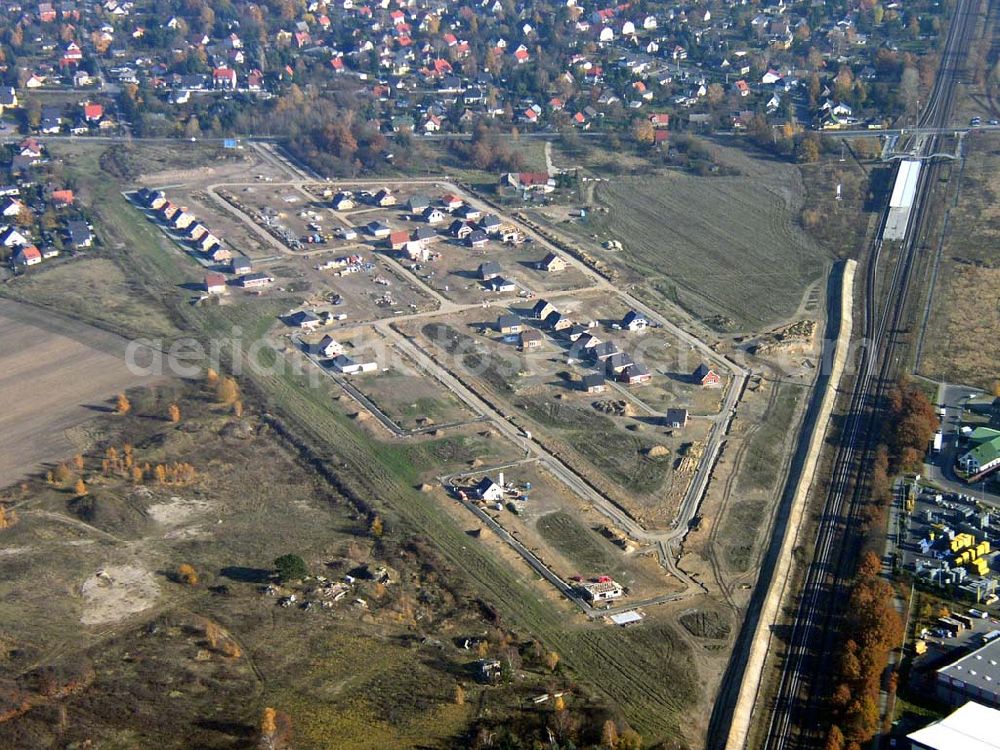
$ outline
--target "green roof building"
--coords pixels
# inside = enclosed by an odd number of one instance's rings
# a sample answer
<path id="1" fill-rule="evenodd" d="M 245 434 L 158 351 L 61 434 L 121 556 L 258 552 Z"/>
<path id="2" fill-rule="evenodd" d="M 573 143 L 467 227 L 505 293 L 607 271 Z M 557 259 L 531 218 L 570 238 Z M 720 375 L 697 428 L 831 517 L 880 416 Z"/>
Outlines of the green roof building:
<path id="1" fill-rule="evenodd" d="M 979 476 L 1000 467 L 1000 431 L 989 428 L 978 427 L 968 436 L 971 449 L 959 458 L 958 462 L 962 469 L 969 474 L 970 478 Z"/>

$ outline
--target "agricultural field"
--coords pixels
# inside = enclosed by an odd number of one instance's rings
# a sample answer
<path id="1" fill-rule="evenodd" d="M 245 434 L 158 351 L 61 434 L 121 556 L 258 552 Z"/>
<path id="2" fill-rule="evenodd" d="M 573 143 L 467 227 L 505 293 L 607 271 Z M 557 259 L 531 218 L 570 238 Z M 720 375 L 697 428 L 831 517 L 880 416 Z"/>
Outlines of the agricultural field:
<path id="1" fill-rule="evenodd" d="M 1000 299 L 997 294 L 1000 283 L 1000 254 L 997 250 L 1000 233 L 1000 139 L 980 133 L 965 142 L 970 151 L 964 167 L 958 204 L 952 209 L 935 286 L 931 292 L 931 312 L 926 329 L 922 359 L 918 366 L 920 374 L 938 380 L 962 383 L 990 389 L 998 376 L 996 364 L 1000 357 L 1000 346 L 994 334 L 1000 327 Z"/>
<path id="2" fill-rule="evenodd" d="M 143 378 L 130 372 L 125 361 L 126 340 L 82 323 L 4 299 L 0 304 L 0 351 L 4 352 L 4 367 L 0 382 L 0 399 L 5 405 L 0 421 L 0 486 L 10 485 L 42 463 L 61 457 L 74 446 L 79 437 L 79 427 L 97 412 L 106 410 L 108 401 L 125 388 L 142 382 Z"/>
<path id="3" fill-rule="evenodd" d="M 801 178 L 794 167 L 744 158 L 739 164 L 741 176 L 698 177 L 682 173 L 662 172 L 640 177 L 611 177 L 596 184 L 585 219 L 563 219 L 566 210 L 557 208 L 549 219 L 544 209 L 529 213 L 582 243 L 588 253 L 618 271 L 619 283 L 629 285 L 653 304 L 662 299 L 678 305 L 700 320 L 722 331 L 750 331 L 785 321 L 796 313 L 808 286 L 820 277 L 831 256 L 796 225 L 801 202 Z M 610 239 L 621 243 L 621 250 L 609 250 L 601 246 Z"/>

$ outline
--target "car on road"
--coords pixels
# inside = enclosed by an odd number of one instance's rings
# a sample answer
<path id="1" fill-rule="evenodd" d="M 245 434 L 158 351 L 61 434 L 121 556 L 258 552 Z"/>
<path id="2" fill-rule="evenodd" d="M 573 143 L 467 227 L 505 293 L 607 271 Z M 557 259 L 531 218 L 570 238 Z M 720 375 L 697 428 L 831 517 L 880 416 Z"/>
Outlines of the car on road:
<path id="1" fill-rule="evenodd" d="M 973 127 L 981 127 L 982 121 L 980 117 L 977 116 L 970 119 L 970 125 Z"/>
<path id="2" fill-rule="evenodd" d="M 993 118 L 988 121 L 988 124 L 992 126 L 1000 125 L 1000 119 Z"/>

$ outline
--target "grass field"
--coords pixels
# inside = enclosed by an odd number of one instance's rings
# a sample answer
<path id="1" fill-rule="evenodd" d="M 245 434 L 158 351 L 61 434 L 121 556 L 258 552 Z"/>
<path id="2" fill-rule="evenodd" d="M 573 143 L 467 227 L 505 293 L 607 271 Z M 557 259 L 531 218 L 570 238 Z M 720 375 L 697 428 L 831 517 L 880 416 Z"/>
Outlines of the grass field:
<path id="1" fill-rule="evenodd" d="M 608 208 L 608 213 L 590 212 L 588 221 L 579 225 L 580 232 L 598 235 L 598 240 L 617 239 L 623 243 L 623 252 L 609 259 L 627 267 L 632 273 L 625 278 L 646 284 L 705 320 L 718 316 L 724 328 L 751 330 L 781 321 L 795 313 L 805 287 L 821 274 L 824 256 L 811 240 L 793 226 L 782 198 L 747 178 L 702 178 L 679 174 L 670 174 L 649 178 L 624 177 L 599 185 L 594 196 L 598 205 Z"/>
<path id="2" fill-rule="evenodd" d="M 744 458 L 739 478 L 741 488 L 748 490 L 756 490 L 772 487 L 778 479 L 781 459 L 785 452 L 783 444 L 787 436 L 794 412 L 803 394 L 803 389 L 793 385 L 783 384 L 778 386 L 778 393 L 767 416 L 751 439 Z"/>
<path id="3" fill-rule="evenodd" d="M 969 157 L 965 160 L 959 201 L 951 214 L 925 336 L 923 355 L 919 368 L 920 374 L 936 379 L 967 384 L 989 389 L 1000 374 L 996 364 L 1000 358 L 1000 343 L 993 334 L 1000 326 L 1000 192 L 1000 139 L 980 133 L 968 141 Z"/>
<path id="4" fill-rule="evenodd" d="M 468 666 L 476 656 L 451 643 L 452 634 L 484 632 L 486 625 L 471 593 L 447 575 L 443 561 L 430 552 L 418 554 L 408 531 L 387 535 L 377 552 L 356 509 L 287 454 L 252 415 L 240 421 L 211 405 L 211 392 L 172 385 L 135 395 L 129 417 L 102 416 L 90 429 L 98 443 L 83 455 L 88 497 L 38 481 L 15 495 L 20 523 L 4 532 L 2 603 L 5 645 L 13 651 L 0 670 L 30 692 L 37 664 L 67 674 L 94 672 L 88 685 L 0 727 L 0 746 L 33 747 L 90 737 L 102 746 L 227 747 L 251 735 L 264 705 L 275 705 L 292 716 L 297 748 L 327 748 L 333 731 L 339 748 L 371 748 L 450 744 L 467 729 L 473 714 L 453 701 L 455 681 L 467 682 L 472 705 L 477 688 Z M 351 597 L 328 609 L 278 608 L 276 598 L 260 596 L 275 556 L 291 551 L 302 555 L 313 572 L 337 577 L 360 565 L 389 565 L 399 581 L 381 590 L 374 582 L 356 584 Z M 191 461 L 200 474 L 196 482 L 182 486 L 138 485 L 100 470 L 104 444 L 121 446 L 132 442 L 137 463 Z M 213 622 L 243 654 L 227 658 L 207 642 L 205 622 Z M 524 698 L 522 691 L 542 689 L 539 675 L 528 666 L 525 681 L 496 707 L 505 712 Z M 200 575 L 198 586 L 173 583 L 168 572 L 181 562 L 191 563 Z M 187 416 L 176 427 L 157 417 L 175 400 Z M 436 637 L 441 645 L 421 648 L 413 631 L 419 619 L 419 633 Z M 99 569 L 109 573 L 105 584 L 87 589 Z M 58 702 L 67 715 L 64 723 L 50 720 Z M 138 572 L 146 585 L 124 582 L 128 571 Z M 355 596 L 369 601 L 364 610 L 351 605 Z M 304 597 L 309 588 L 289 588 Z"/>
<path id="5" fill-rule="evenodd" d="M 727 512 L 721 520 L 719 539 L 722 558 L 734 572 L 748 571 L 755 557 L 762 527 L 771 514 L 781 492 L 780 479 L 783 457 L 788 451 L 787 444 L 793 434 L 793 419 L 797 408 L 805 395 L 805 389 L 791 384 L 780 384 L 769 408 L 756 431 L 749 437 Z"/>
<path id="6" fill-rule="evenodd" d="M 579 569 L 589 575 L 593 575 L 599 572 L 611 575 L 620 563 L 621 553 L 608 542 L 597 535 L 566 512 L 558 511 L 544 516 L 537 521 L 536 527 L 544 539 L 569 560 L 578 565 Z"/>
<path id="7" fill-rule="evenodd" d="M 863 250 L 869 224 L 875 221 L 883 203 L 879 200 L 869 200 L 869 191 L 875 189 L 881 192 L 891 188 L 891 167 L 869 164 L 867 175 L 849 155 L 844 162 L 828 160 L 799 167 L 805 189 L 803 206 L 800 216 L 802 226 L 815 241 L 832 255 L 840 258 L 855 257 Z M 840 186 L 840 200 L 835 197 Z"/>
<path id="8" fill-rule="evenodd" d="M 148 299 L 142 287 L 130 283 L 118 265 L 107 257 L 85 257 L 36 268 L 5 287 L 7 295 L 52 308 L 84 321 L 97 321 L 122 331 L 135 331 L 151 337 L 175 335 L 177 331 L 162 307 Z"/>
<path id="9" fill-rule="evenodd" d="M 698 177 L 683 173 L 660 171 L 641 176 L 614 176 L 595 185 L 591 209 L 584 220 L 555 224 L 556 228 L 579 239 L 589 252 L 620 271 L 622 283 L 632 284 L 652 302 L 665 299 L 680 305 L 696 317 L 721 330 L 754 330 L 783 321 L 795 313 L 806 287 L 820 276 L 830 255 L 796 225 L 805 187 L 795 166 L 756 159 L 728 148 L 719 148 L 720 159 L 742 172 L 736 177 Z M 610 239 L 622 242 L 622 252 L 602 250 L 597 246 Z"/>
<path id="10" fill-rule="evenodd" d="M 557 431 L 557 435 L 576 450 L 616 484 L 629 491 L 646 495 L 654 493 L 662 486 L 669 471 L 670 463 L 649 458 L 645 453 L 658 442 L 648 436 L 623 431 L 617 427 L 612 419 L 597 412 L 587 404 L 570 404 L 536 395 L 519 395 L 514 401 L 515 406 L 540 423 Z"/>
<path id="11" fill-rule="evenodd" d="M 393 351 L 393 362 L 399 364 L 373 377 L 356 379 L 353 384 L 394 421 L 405 429 L 469 420 L 476 416 L 453 395 L 431 377 L 420 372 L 398 351 Z"/>

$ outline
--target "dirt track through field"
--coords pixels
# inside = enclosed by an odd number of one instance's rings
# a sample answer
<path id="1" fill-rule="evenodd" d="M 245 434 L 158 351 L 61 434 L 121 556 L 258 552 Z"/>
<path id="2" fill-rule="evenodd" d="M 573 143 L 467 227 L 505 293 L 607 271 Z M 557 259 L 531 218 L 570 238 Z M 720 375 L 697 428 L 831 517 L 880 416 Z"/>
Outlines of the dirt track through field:
<path id="1" fill-rule="evenodd" d="M 0 487 L 6 486 L 39 469 L 41 463 L 69 457 L 74 448 L 65 431 L 92 417 L 95 409 L 107 408 L 107 400 L 123 389 L 144 381 L 128 371 L 124 358 L 126 341 L 116 335 L 15 302 L 0 299 L 0 404 Z"/>

